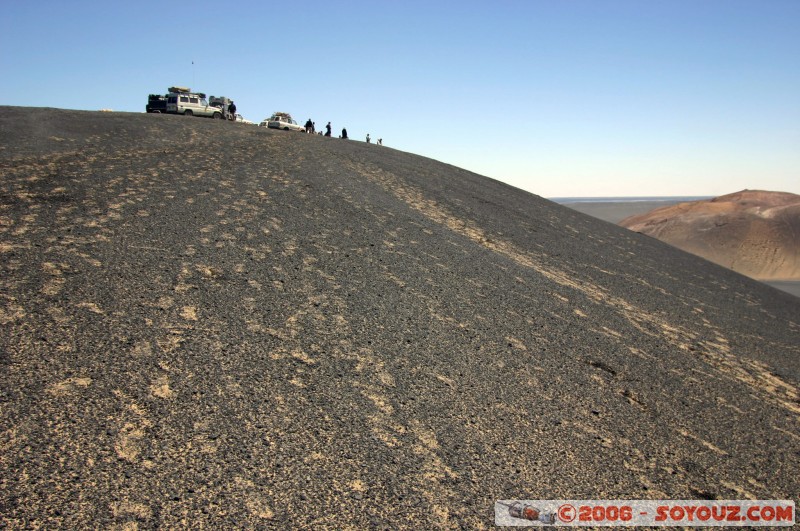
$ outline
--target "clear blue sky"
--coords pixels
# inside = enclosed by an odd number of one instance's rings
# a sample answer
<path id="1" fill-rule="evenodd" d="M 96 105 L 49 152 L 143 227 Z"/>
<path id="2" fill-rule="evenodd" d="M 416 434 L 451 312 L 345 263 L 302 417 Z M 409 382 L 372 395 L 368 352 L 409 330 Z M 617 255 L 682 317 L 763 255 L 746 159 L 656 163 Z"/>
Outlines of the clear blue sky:
<path id="1" fill-rule="evenodd" d="M 5 0 L 0 9 L 0 104 L 143 112 L 148 93 L 162 93 L 175 84 L 234 99 L 242 115 L 256 122 L 278 110 L 291 112 L 300 123 L 311 117 L 319 127 L 331 120 L 336 134 L 345 126 L 353 139 L 382 138 L 387 146 L 427 156 L 501 180 L 543 196 L 719 195 L 745 188 L 800 192 L 800 0 L 474 0 L 190 2 Z"/>

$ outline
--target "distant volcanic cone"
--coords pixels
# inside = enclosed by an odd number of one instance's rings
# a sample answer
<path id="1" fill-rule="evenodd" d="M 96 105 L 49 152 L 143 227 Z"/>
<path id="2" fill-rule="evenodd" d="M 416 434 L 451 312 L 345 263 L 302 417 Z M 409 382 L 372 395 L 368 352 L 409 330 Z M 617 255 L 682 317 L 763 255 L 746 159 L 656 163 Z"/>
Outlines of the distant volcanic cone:
<path id="1" fill-rule="evenodd" d="M 778 192 L 746 190 L 712 199 L 683 203 L 656 209 L 647 213 L 626 218 L 619 223 L 623 227 L 657 238 L 669 244 L 756 279 L 765 280 L 800 280 L 800 195 Z"/>

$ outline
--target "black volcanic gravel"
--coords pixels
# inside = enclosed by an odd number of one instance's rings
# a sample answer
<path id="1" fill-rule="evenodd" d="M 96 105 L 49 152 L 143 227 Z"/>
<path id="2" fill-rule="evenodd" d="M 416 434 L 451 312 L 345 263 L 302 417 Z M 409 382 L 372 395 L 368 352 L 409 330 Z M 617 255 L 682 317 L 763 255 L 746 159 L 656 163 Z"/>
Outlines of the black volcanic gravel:
<path id="1" fill-rule="evenodd" d="M 44 528 L 491 529 L 496 499 L 694 499 L 795 499 L 800 491 L 800 300 L 648 238 L 455 167 L 381 146 L 197 118 L 2 107 L 0 126 L 0 528 Z"/>

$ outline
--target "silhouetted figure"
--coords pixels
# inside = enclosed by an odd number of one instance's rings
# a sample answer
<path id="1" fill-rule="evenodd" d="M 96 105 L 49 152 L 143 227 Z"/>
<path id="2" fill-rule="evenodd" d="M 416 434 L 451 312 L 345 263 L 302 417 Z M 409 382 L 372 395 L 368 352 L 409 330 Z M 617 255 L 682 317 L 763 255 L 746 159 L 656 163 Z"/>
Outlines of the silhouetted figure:
<path id="1" fill-rule="evenodd" d="M 377 145 L 381 145 L 382 147 L 382 138 L 379 138 L 377 141 Z"/>
<path id="2" fill-rule="evenodd" d="M 305 124 L 305 129 L 307 134 L 309 134 L 311 133 L 313 129 L 313 125 L 311 119 L 310 121 L 310 117 Z"/>
<path id="3" fill-rule="evenodd" d="M 371 142 L 370 137 L 370 136 L 368 133 L 366 136 L 366 143 L 370 143 Z"/>
<path id="4" fill-rule="evenodd" d="M 348 139 L 347 132 L 346 128 L 343 128 L 341 138 L 346 139 Z"/>
<path id="5" fill-rule="evenodd" d="M 228 107 L 229 116 L 229 120 L 234 121 L 236 120 L 236 109 L 237 109 L 235 104 L 232 99 Z"/>
<path id="6" fill-rule="evenodd" d="M 331 137 L 331 124 L 329 121 L 326 126 L 326 131 L 325 136 L 330 137 Z"/>

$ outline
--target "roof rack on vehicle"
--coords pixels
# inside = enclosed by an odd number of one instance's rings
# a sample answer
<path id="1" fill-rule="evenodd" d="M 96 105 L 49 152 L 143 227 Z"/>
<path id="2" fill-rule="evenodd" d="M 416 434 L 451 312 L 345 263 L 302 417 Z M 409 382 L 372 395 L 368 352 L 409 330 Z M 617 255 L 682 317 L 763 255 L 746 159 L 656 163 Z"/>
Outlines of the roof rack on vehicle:
<path id="1" fill-rule="evenodd" d="M 175 87 L 170 87 L 168 88 L 168 92 L 175 93 L 190 93 L 192 89 L 185 87 L 181 87 L 173 86 Z"/>

